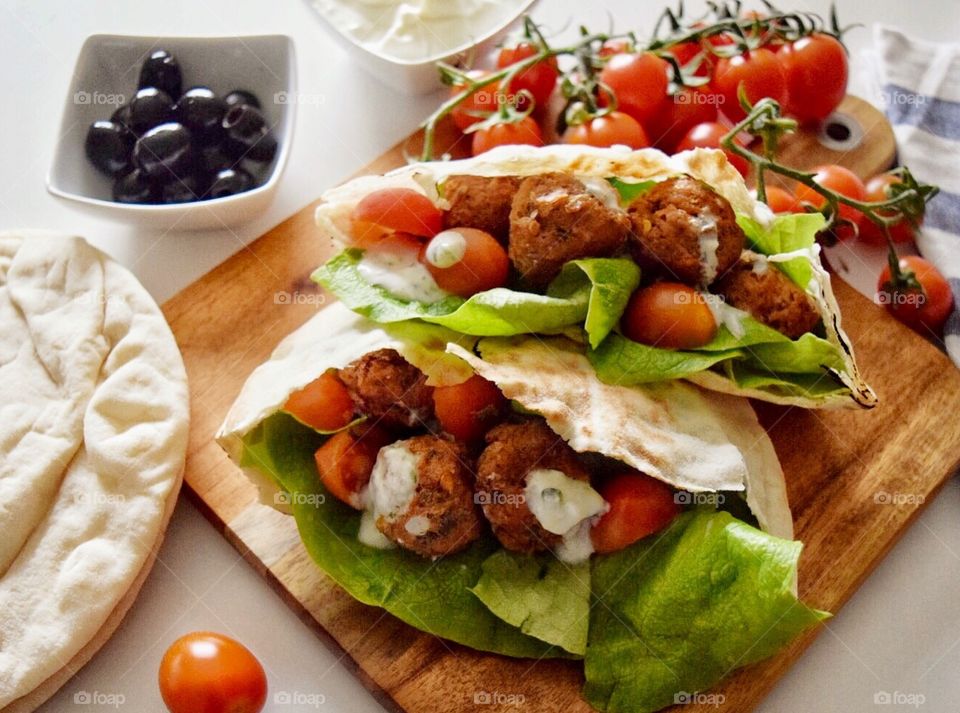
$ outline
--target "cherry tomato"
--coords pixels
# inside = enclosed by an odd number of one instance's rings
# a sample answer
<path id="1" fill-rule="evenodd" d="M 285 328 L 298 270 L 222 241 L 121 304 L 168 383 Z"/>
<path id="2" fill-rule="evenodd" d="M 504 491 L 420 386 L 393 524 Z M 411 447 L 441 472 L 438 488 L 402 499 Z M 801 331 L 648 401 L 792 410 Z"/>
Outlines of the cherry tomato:
<path id="1" fill-rule="evenodd" d="M 889 199 L 891 195 L 888 191 L 890 186 L 900 182 L 899 177 L 889 172 L 872 177 L 865 185 L 866 196 L 865 200 L 869 202 L 881 202 Z M 913 242 L 915 238 L 915 229 L 908 219 L 903 219 L 889 227 L 891 238 L 896 243 L 904 244 Z M 868 244 L 881 245 L 885 243 L 885 237 L 881 228 L 868 219 L 864 218 L 861 223 L 859 237 Z M 892 212 L 886 212 L 888 216 Z M 881 215 L 885 214 L 881 210 Z"/>
<path id="2" fill-rule="evenodd" d="M 621 144 L 637 149 L 646 147 L 650 145 L 646 133 L 640 124 L 628 114 L 618 111 L 613 111 L 606 115 L 592 118 L 582 124 L 568 127 L 563 135 L 563 142 L 570 144 L 584 144 L 599 147 L 607 147 Z"/>
<path id="3" fill-rule="evenodd" d="M 665 152 L 672 153 L 691 129 L 699 124 L 716 121 L 718 113 L 718 97 L 706 87 L 682 88 L 672 96 L 662 111 L 648 121 L 647 126 L 649 135 L 656 146 Z"/>
<path id="4" fill-rule="evenodd" d="M 472 155 L 476 156 L 498 146 L 507 145 L 522 145 L 543 146 L 544 142 L 539 127 L 533 118 L 528 116 L 517 121 L 509 123 L 498 123 L 475 132 L 472 139 Z"/>
<path id="5" fill-rule="evenodd" d="M 819 121 L 831 114 L 845 97 L 848 79 L 848 63 L 845 49 L 838 40 L 827 34 L 817 33 L 787 44 L 780 48 L 777 56 L 783 68 L 786 81 L 787 93 L 785 112 L 803 122 Z"/>
<path id="6" fill-rule="evenodd" d="M 351 216 L 353 223 L 353 235 L 363 243 L 369 243 L 371 236 L 371 224 L 384 229 L 403 232 L 418 236 L 431 237 L 442 229 L 443 213 L 425 195 L 409 188 L 385 188 L 371 193 L 362 198 L 353 209 Z"/>
<path id="7" fill-rule="evenodd" d="M 159 668 L 159 685 L 162 698 L 170 713 L 258 713 L 264 706 L 267 694 L 267 682 L 264 670 L 255 656 L 239 642 L 218 633 L 201 631 L 188 634 L 176 640 L 165 652 Z"/>
<path id="8" fill-rule="evenodd" d="M 704 77 L 708 77 L 711 73 L 716 60 L 715 56 L 710 53 L 705 51 L 701 44 L 693 41 L 689 41 L 671 46 L 665 50 L 672 54 L 676 59 L 679 65 L 687 71 L 691 69 L 688 65 L 690 65 L 698 55 L 702 55 L 696 70 L 692 72 L 694 76 Z"/>
<path id="9" fill-rule="evenodd" d="M 912 271 L 921 288 L 899 291 L 892 290 L 889 284 L 891 277 L 889 266 L 885 266 L 879 277 L 877 298 L 895 318 L 920 333 L 930 332 L 937 336 L 942 334 L 943 325 L 953 310 L 954 302 L 949 283 L 933 264 L 918 256 L 906 256 L 899 259 L 900 268 L 903 272 Z"/>
<path id="10" fill-rule="evenodd" d="M 676 151 L 691 150 L 695 148 L 713 148 L 723 150 L 730 164 L 745 178 L 749 173 L 750 165 L 746 159 L 721 146 L 721 140 L 728 132 L 728 128 L 717 122 L 705 122 L 692 127 L 676 146 Z"/>
<path id="11" fill-rule="evenodd" d="M 650 52 L 613 55 L 600 73 L 599 80 L 612 90 L 618 100 L 618 109 L 630 115 L 642 125 L 663 109 L 668 99 L 667 95 L 669 66 L 666 61 Z"/>
<path id="12" fill-rule="evenodd" d="M 506 285 L 509 269 L 509 258 L 503 246 L 489 233 L 475 228 L 458 227 L 442 231 L 420 249 L 420 259 L 441 288 L 465 298 L 480 292 Z"/>
<path id="13" fill-rule="evenodd" d="M 474 92 L 451 112 L 452 118 L 455 124 L 461 131 L 465 131 L 474 124 L 482 120 L 498 109 L 497 98 L 500 83 L 494 82 Z M 478 70 L 472 70 L 466 74 L 472 79 L 479 79 L 490 73 Z M 464 89 L 464 85 L 454 85 L 451 89 L 451 96 L 459 95 Z"/>
<path id="14" fill-rule="evenodd" d="M 712 82 L 713 87 L 720 97 L 720 110 L 732 121 L 737 122 L 745 117 L 745 113 L 739 102 L 738 95 L 739 86 L 743 83 L 747 99 L 753 104 L 765 97 L 770 97 L 783 105 L 787 95 L 787 90 L 783 67 L 774 52 L 765 48 L 759 48 L 740 55 L 719 59 Z"/>
<path id="15" fill-rule="evenodd" d="M 322 483 L 331 494 L 339 500 L 357 509 L 362 509 L 358 494 L 368 482 L 380 449 L 388 444 L 393 440 L 390 434 L 376 426 L 358 425 L 353 428 L 336 433 L 326 440 L 314 454 L 316 467 Z"/>
<path id="16" fill-rule="evenodd" d="M 848 169 L 838 165 L 827 165 L 814 168 L 814 181 L 823 186 L 847 197 L 861 201 L 865 200 L 866 194 L 865 187 L 861 179 Z M 795 192 L 797 201 L 801 203 L 808 203 L 817 209 L 821 209 L 826 203 L 826 198 L 811 188 L 803 184 L 798 184 Z M 846 219 L 858 226 L 862 224 L 864 217 L 860 211 L 850 206 L 839 204 L 839 217 Z M 837 237 L 842 240 L 852 237 L 856 232 L 850 225 L 844 224 L 833 229 Z"/>
<path id="17" fill-rule="evenodd" d="M 628 53 L 633 51 L 633 45 L 631 41 L 625 38 L 617 38 L 604 41 L 598 53 L 599 57 L 604 58 L 608 58 L 614 55 Z"/>
<path id="18" fill-rule="evenodd" d="M 703 295 L 687 285 L 669 282 L 659 282 L 638 290 L 632 296 L 621 319 L 621 328 L 625 336 L 634 341 L 664 349 L 695 349 L 708 343 L 716 336 L 717 324 L 712 312 Z"/>
<path id="19" fill-rule="evenodd" d="M 787 190 L 777 186 L 771 185 L 765 186 L 766 202 L 774 214 L 800 212 L 802 209 L 799 205 L 795 196 Z"/>
<path id="20" fill-rule="evenodd" d="M 333 431 L 341 429 L 350 423 L 354 414 L 354 405 L 349 393 L 334 371 L 328 371 L 301 389 L 292 393 L 282 408 L 301 422 L 321 431 Z"/>
<path id="21" fill-rule="evenodd" d="M 527 90 L 533 96 L 536 106 L 545 106 L 554 90 L 559 74 L 555 56 L 548 59 L 540 61 L 519 73 L 512 81 L 510 85 L 511 93 L 517 94 L 522 90 Z M 498 54 L 497 64 L 498 68 L 504 68 L 535 55 L 539 53 L 539 48 L 531 42 L 522 42 L 512 47 L 503 47 Z"/>
<path id="22" fill-rule="evenodd" d="M 596 552 L 601 554 L 615 552 L 665 528 L 679 514 L 681 509 L 671 488 L 662 482 L 640 473 L 632 472 L 616 476 L 602 484 L 599 489 L 599 493 L 609 505 L 609 509 L 591 529 L 591 538 Z"/>
<path id="23" fill-rule="evenodd" d="M 497 386 L 479 375 L 475 375 L 463 383 L 451 386 L 439 386 L 434 389 L 433 396 L 436 416 L 443 431 L 463 442 L 472 443 L 478 442 L 491 427 L 500 419 L 506 408 L 507 402 Z"/>

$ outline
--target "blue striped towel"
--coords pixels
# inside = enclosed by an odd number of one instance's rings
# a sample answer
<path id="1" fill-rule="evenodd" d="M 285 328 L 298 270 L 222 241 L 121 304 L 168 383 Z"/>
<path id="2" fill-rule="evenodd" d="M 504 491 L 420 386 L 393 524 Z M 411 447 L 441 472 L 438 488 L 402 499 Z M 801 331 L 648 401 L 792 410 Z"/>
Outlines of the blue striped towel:
<path id="1" fill-rule="evenodd" d="M 917 241 L 920 253 L 937 266 L 950 282 L 956 305 L 960 306 L 960 44 L 938 44 L 911 38 L 894 29 L 878 26 L 875 30 L 875 47 L 885 110 L 896 134 L 900 163 L 908 166 L 919 180 L 940 186 L 941 191 L 928 205 L 924 226 Z M 955 310 L 945 325 L 945 346 L 954 363 L 960 366 L 960 311 Z"/>

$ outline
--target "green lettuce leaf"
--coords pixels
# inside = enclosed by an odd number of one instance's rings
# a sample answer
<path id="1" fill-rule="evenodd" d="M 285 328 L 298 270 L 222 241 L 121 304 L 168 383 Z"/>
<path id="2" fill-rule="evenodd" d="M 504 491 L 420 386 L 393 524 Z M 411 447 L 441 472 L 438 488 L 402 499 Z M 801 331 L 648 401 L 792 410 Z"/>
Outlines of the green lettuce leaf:
<path id="1" fill-rule="evenodd" d="M 400 549 L 380 550 L 365 546 L 358 541 L 359 513 L 328 495 L 317 477 L 312 455 L 324 438 L 285 414 L 279 413 L 266 420 L 244 439 L 244 454 L 241 466 L 255 468 L 269 477 L 288 494 L 286 501 L 291 504 L 301 537 L 311 557 L 332 579 L 360 602 L 381 607 L 414 627 L 477 649 L 518 657 L 552 657 L 569 656 L 565 652 L 524 633 L 494 615 L 470 590 L 480 578 L 484 562 L 500 548 L 494 538 L 482 538 L 464 552 L 432 561 Z"/>
<path id="2" fill-rule="evenodd" d="M 616 554 L 595 558 L 592 568 L 593 600 L 585 668 L 584 698 L 601 711 L 656 711 L 675 703 L 678 692 L 699 692 L 709 689 L 732 671 L 770 656 L 799 634 L 830 615 L 800 603 L 792 592 L 801 544 L 775 538 L 734 519 L 729 513 L 718 511 L 692 511 L 681 516 L 660 536 L 648 538 Z"/>
<path id="3" fill-rule="evenodd" d="M 792 252 L 811 248 L 815 243 L 817 233 L 823 229 L 826 223 L 824 216 L 818 213 L 778 215 L 769 228 L 765 228 L 747 216 L 737 215 L 737 223 L 744 232 L 751 247 L 758 252 L 768 255 Z M 801 256 L 788 261 L 777 263 L 778 267 L 805 291 L 813 274 L 812 268 L 808 260 Z"/>
<path id="4" fill-rule="evenodd" d="M 509 336 L 528 333 L 552 333 L 585 323 L 591 342 L 598 344 L 615 325 L 640 277 L 639 268 L 629 259 L 588 259 L 569 262 L 545 295 L 498 288 L 479 293 L 466 300 L 452 295 L 432 303 L 409 300 L 394 295 L 384 288 L 367 282 L 357 268 L 363 253 L 355 248 L 340 253 L 314 272 L 311 278 L 326 287 L 354 311 L 380 323 L 417 319 L 446 327 L 465 334 L 480 336 Z"/>
<path id="5" fill-rule="evenodd" d="M 589 564 L 569 565 L 561 562 L 551 555 L 529 556 L 502 550 L 490 556 L 483 564 L 481 577 L 471 591 L 499 618 L 520 629 L 523 633 L 562 648 L 572 654 L 582 656 L 586 650 L 589 618 L 590 574 Z"/>
<path id="6" fill-rule="evenodd" d="M 638 197 L 656 185 L 656 181 L 648 180 L 649 181 L 630 182 L 615 178 L 609 178 L 608 181 L 611 185 L 619 194 L 621 204 L 625 206 L 630 204 Z"/>

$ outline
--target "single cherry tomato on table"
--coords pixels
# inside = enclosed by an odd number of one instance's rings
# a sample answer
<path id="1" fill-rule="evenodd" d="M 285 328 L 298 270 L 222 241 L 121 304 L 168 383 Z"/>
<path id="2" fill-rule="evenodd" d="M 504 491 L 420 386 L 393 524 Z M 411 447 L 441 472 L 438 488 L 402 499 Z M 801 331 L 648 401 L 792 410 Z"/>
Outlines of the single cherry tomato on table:
<path id="1" fill-rule="evenodd" d="M 480 292 L 505 285 L 507 281 L 510 263 L 506 250 L 492 235 L 479 229 L 458 227 L 445 230 L 439 233 L 421 248 L 419 259 L 426 267 L 440 288 L 466 298 Z"/>
<path id="2" fill-rule="evenodd" d="M 473 133 L 472 142 L 472 155 L 476 156 L 501 145 L 524 145 L 543 146 L 544 142 L 539 126 L 532 117 L 527 116 L 518 120 L 504 123 L 497 123 L 485 128 L 480 129 Z"/>
<path id="3" fill-rule="evenodd" d="M 668 100 L 667 94 L 669 65 L 666 61 L 650 52 L 628 54 L 613 55 L 599 74 L 600 81 L 612 90 L 617 100 L 617 108 L 631 116 L 642 125 L 659 112 Z M 606 96 L 601 93 L 601 104 Z"/>
<path id="4" fill-rule="evenodd" d="M 442 229 L 443 213 L 425 195 L 409 188 L 385 188 L 371 193 L 362 198 L 354 208 L 351 215 L 353 238 L 358 245 L 368 245 L 376 241 L 389 231 L 398 231 L 424 237 L 431 237 Z"/>
<path id="5" fill-rule="evenodd" d="M 747 116 L 740 104 L 738 95 L 740 84 L 744 86 L 746 97 L 751 104 L 756 104 L 761 98 L 770 97 L 783 105 L 787 96 L 787 90 L 783 67 L 774 52 L 765 48 L 758 48 L 730 58 L 722 58 L 718 60 L 711 85 L 719 96 L 719 108 L 730 121 L 738 122 Z"/>
<path id="6" fill-rule="evenodd" d="M 266 702 L 267 682 L 264 670 L 255 656 L 239 642 L 218 633 L 201 631 L 188 634 L 178 639 L 168 648 L 161 661 L 159 672 L 159 685 L 162 698 L 170 713 L 259 713 Z"/>
<path id="7" fill-rule="evenodd" d="M 529 91 L 538 107 L 545 106 L 554 90 L 559 74 L 556 57 L 551 57 L 540 61 L 522 71 L 511 81 L 510 88 L 511 93 L 518 94 L 523 90 Z M 534 43 L 523 41 L 512 47 L 503 47 L 498 54 L 497 63 L 498 68 L 504 68 L 531 57 L 539 53 L 540 49 Z"/>
<path id="8" fill-rule="evenodd" d="M 672 153 L 690 130 L 699 124 L 716 121 L 718 114 L 718 97 L 706 86 L 692 88 L 684 86 L 671 96 L 661 112 L 647 122 L 648 135 L 653 143 L 666 153 Z"/>
<path id="9" fill-rule="evenodd" d="M 891 274 L 889 265 L 885 266 L 879 277 L 877 298 L 895 318 L 920 333 L 931 333 L 938 337 L 942 335 L 943 325 L 953 310 L 954 304 L 953 296 L 948 282 L 934 265 L 919 256 L 906 256 L 899 259 L 900 270 L 905 273 L 911 272 L 920 287 L 896 289 L 890 284 Z"/>
<path id="10" fill-rule="evenodd" d="M 666 349 L 694 349 L 709 343 L 717 333 L 717 324 L 712 311 L 704 296 L 694 289 L 681 283 L 660 282 L 639 289 L 631 297 L 621 319 L 621 330 L 628 339 L 648 345 Z"/>
<path id="11" fill-rule="evenodd" d="M 848 63 L 845 49 L 837 39 L 827 34 L 817 33 L 783 45 L 779 50 L 777 56 L 783 68 L 787 92 L 785 113 L 803 122 L 819 121 L 830 115 L 842 101 L 846 93 L 848 78 Z"/>
<path id="12" fill-rule="evenodd" d="M 380 449 L 392 442 L 394 438 L 386 431 L 376 426 L 361 423 L 350 429 L 336 433 L 326 440 L 317 450 L 314 455 L 316 467 L 321 481 L 327 490 L 340 501 L 357 509 L 363 508 L 359 496 L 360 492 L 368 482 Z"/>
<path id="13" fill-rule="evenodd" d="M 436 386 L 433 393 L 435 413 L 443 431 L 461 441 L 468 443 L 477 443 L 489 429 L 499 421 L 506 409 L 507 401 L 496 385 L 477 374 L 463 383 L 451 386 Z"/>
<path id="14" fill-rule="evenodd" d="M 343 428 L 353 420 L 354 405 L 349 393 L 334 371 L 328 371 L 299 390 L 291 393 L 282 409 L 292 415 L 300 422 L 320 431 L 334 431 Z"/>
<path id="15" fill-rule="evenodd" d="M 826 165 L 813 169 L 815 182 L 835 192 L 858 201 L 864 201 L 866 197 L 865 187 L 861 179 L 848 169 L 838 165 Z M 819 210 L 827 203 L 826 198 L 808 185 L 798 183 L 795 193 L 798 203 L 807 203 Z M 851 222 L 859 228 L 864 220 L 862 211 L 842 203 L 838 207 L 839 217 Z M 853 236 L 857 231 L 848 224 L 841 224 L 832 229 L 837 238 L 843 240 Z"/>
<path id="16" fill-rule="evenodd" d="M 600 147 L 607 147 L 615 145 L 624 145 L 637 149 L 646 147 L 650 145 L 648 138 L 643 128 L 637 121 L 627 114 L 619 111 L 613 111 L 608 114 L 587 119 L 583 124 L 568 126 L 562 137 L 563 143 L 574 144 L 582 144 Z"/>
<path id="17" fill-rule="evenodd" d="M 596 523 L 591 530 L 591 538 L 596 552 L 601 554 L 615 552 L 665 528 L 681 511 L 674 492 L 668 485 L 638 472 L 631 472 L 615 476 L 599 486 L 599 493 L 609 505 L 609 509 Z"/>
<path id="18" fill-rule="evenodd" d="M 749 162 L 744 158 L 727 149 L 722 147 L 721 140 L 729 132 L 728 128 L 717 122 L 704 122 L 691 128 L 676 146 L 676 152 L 700 148 L 713 148 L 723 150 L 730 164 L 744 177 L 748 175 L 750 167 Z"/>
<path id="19" fill-rule="evenodd" d="M 793 193 L 783 188 L 772 185 L 765 186 L 766 199 L 766 203 L 774 214 L 786 213 L 802 212 L 802 209 Z"/>
<path id="20" fill-rule="evenodd" d="M 865 201 L 870 202 L 881 202 L 891 198 L 890 186 L 901 182 L 897 175 L 890 173 L 884 173 L 873 177 L 865 184 Z M 906 244 L 913 242 L 916 236 L 916 230 L 909 220 L 905 218 L 888 227 L 892 239 L 895 243 Z M 885 244 L 885 238 L 882 228 L 865 217 L 861 222 L 859 237 L 868 244 L 879 245 Z M 880 211 L 881 215 L 892 216 L 892 211 Z"/>

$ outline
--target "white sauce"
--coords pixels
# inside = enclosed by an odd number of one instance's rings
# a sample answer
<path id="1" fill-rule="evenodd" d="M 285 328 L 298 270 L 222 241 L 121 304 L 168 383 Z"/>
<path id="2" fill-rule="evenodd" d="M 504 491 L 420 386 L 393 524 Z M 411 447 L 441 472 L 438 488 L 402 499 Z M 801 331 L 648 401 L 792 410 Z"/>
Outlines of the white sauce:
<path id="1" fill-rule="evenodd" d="M 591 518 L 583 521 L 566 533 L 565 532 L 562 544 L 555 549 L 555 555 L 562 561 L 569 564 L 577 564 L 588 560 L 594 551 L 593 543 L 590 535 L 592 527 L 596 518 Z"/>
<path id="2" fill-rule="evenodd" d="M 430 529 L 431 525 L 430 520 L 425 516 L 417 515 L 408 519 L 404 526 L 406 531 L 411 535 L 415 537 L 420 537 L 426 534 Z"/>
<path id="3" fill-rule="evenodd" d="M 366 250 L 357 267 L 359 273 L 368 283 L 382 287 L 398 297 L 409 300 L 431 303 L 444 298 L 448 294 L 437 285 L 429 271 L 418 259 L 417 251 L 410 249 L 401 250 Z"/>
<path id="4" fill-rule="evenodd" d="M 365 492 L 364 501 L 368 509 L 372 511 L 375 520 L 382 516 L 389 522 L 395 521 L 407 511 L 416 491 L 419 457 L 408 449 L 402 441 L 385 447 L 379 451 L 367 488 Z"/>
<path id="5" fill-rule="evenodd" d="M 586 188 L 587 192 L 599 199 L 604 206 L 612 210 L 621 210 L 619 194 L 610 184 L 606 179 L 588 176 L 578 178 Z"/>
<path id="6" fill-rule="evenodd" d="M 718 260 L 719 238 L 717 218 L 708 208 L 690 219 L 698 233 L 700 260 L 702 271 L 702 284 L 709 285 L 716 277 L 718 269 Z"/>
<path id="7" fill-rule="evenodd" d="M 537 202 L 546 203 L 551 203 L 560 200 L 569 196 L 569 192 L 564 189 L 558 188 L 550 192 L 536 197 Z"/>
<path id="8" fill-rule="evenodd" d="M 527 474 L 524 492 L 527 507 L 546 531 L 559 535 L 564 535 L 583 521 L 603 511 L 606 505 L 602 497 L 587 482 L 571 478 L 562 472 L 554 469 L 534 469 Z"/>
<path id="9" fill-rule="evenodd" d="M 376 527 L 376 518 L 372 511 L 368 510 L 364 510 L 361 515 L 360 527 L 357 535 L 358 541 L 367 546 L 379 549 L 392 549 L 397 546 Z"/>
<path id="10" fill-rule="evenodd" d="M 467 246 L 464 236 L 456 230 L 444 230 L 433 237 L 427 245 L 425 252 L 426 260 L 435 267 L 443 269 L 449 268 L 462 260 L 465 254 Z"/>
<path id="11" fill-rule="evenodd" d="M 745 328 L 743 321 L 749 314 L 733 307 L 725 302 L 722 297 L 708 293 L 703 293 L 704 300 L 710 309 L 716 322 L 726 327 L 734 337 L 739 339 L 745 335 Z"/>
<path id="12" fill-rule="evenodd" d="M 425 61 L 442 58 L 487 35 L 515 15 L 522 3 L 520 0 L 313 0 L 314 7 L 342 33 L 361 46 L 387 58 L 404 61 Z"/>

